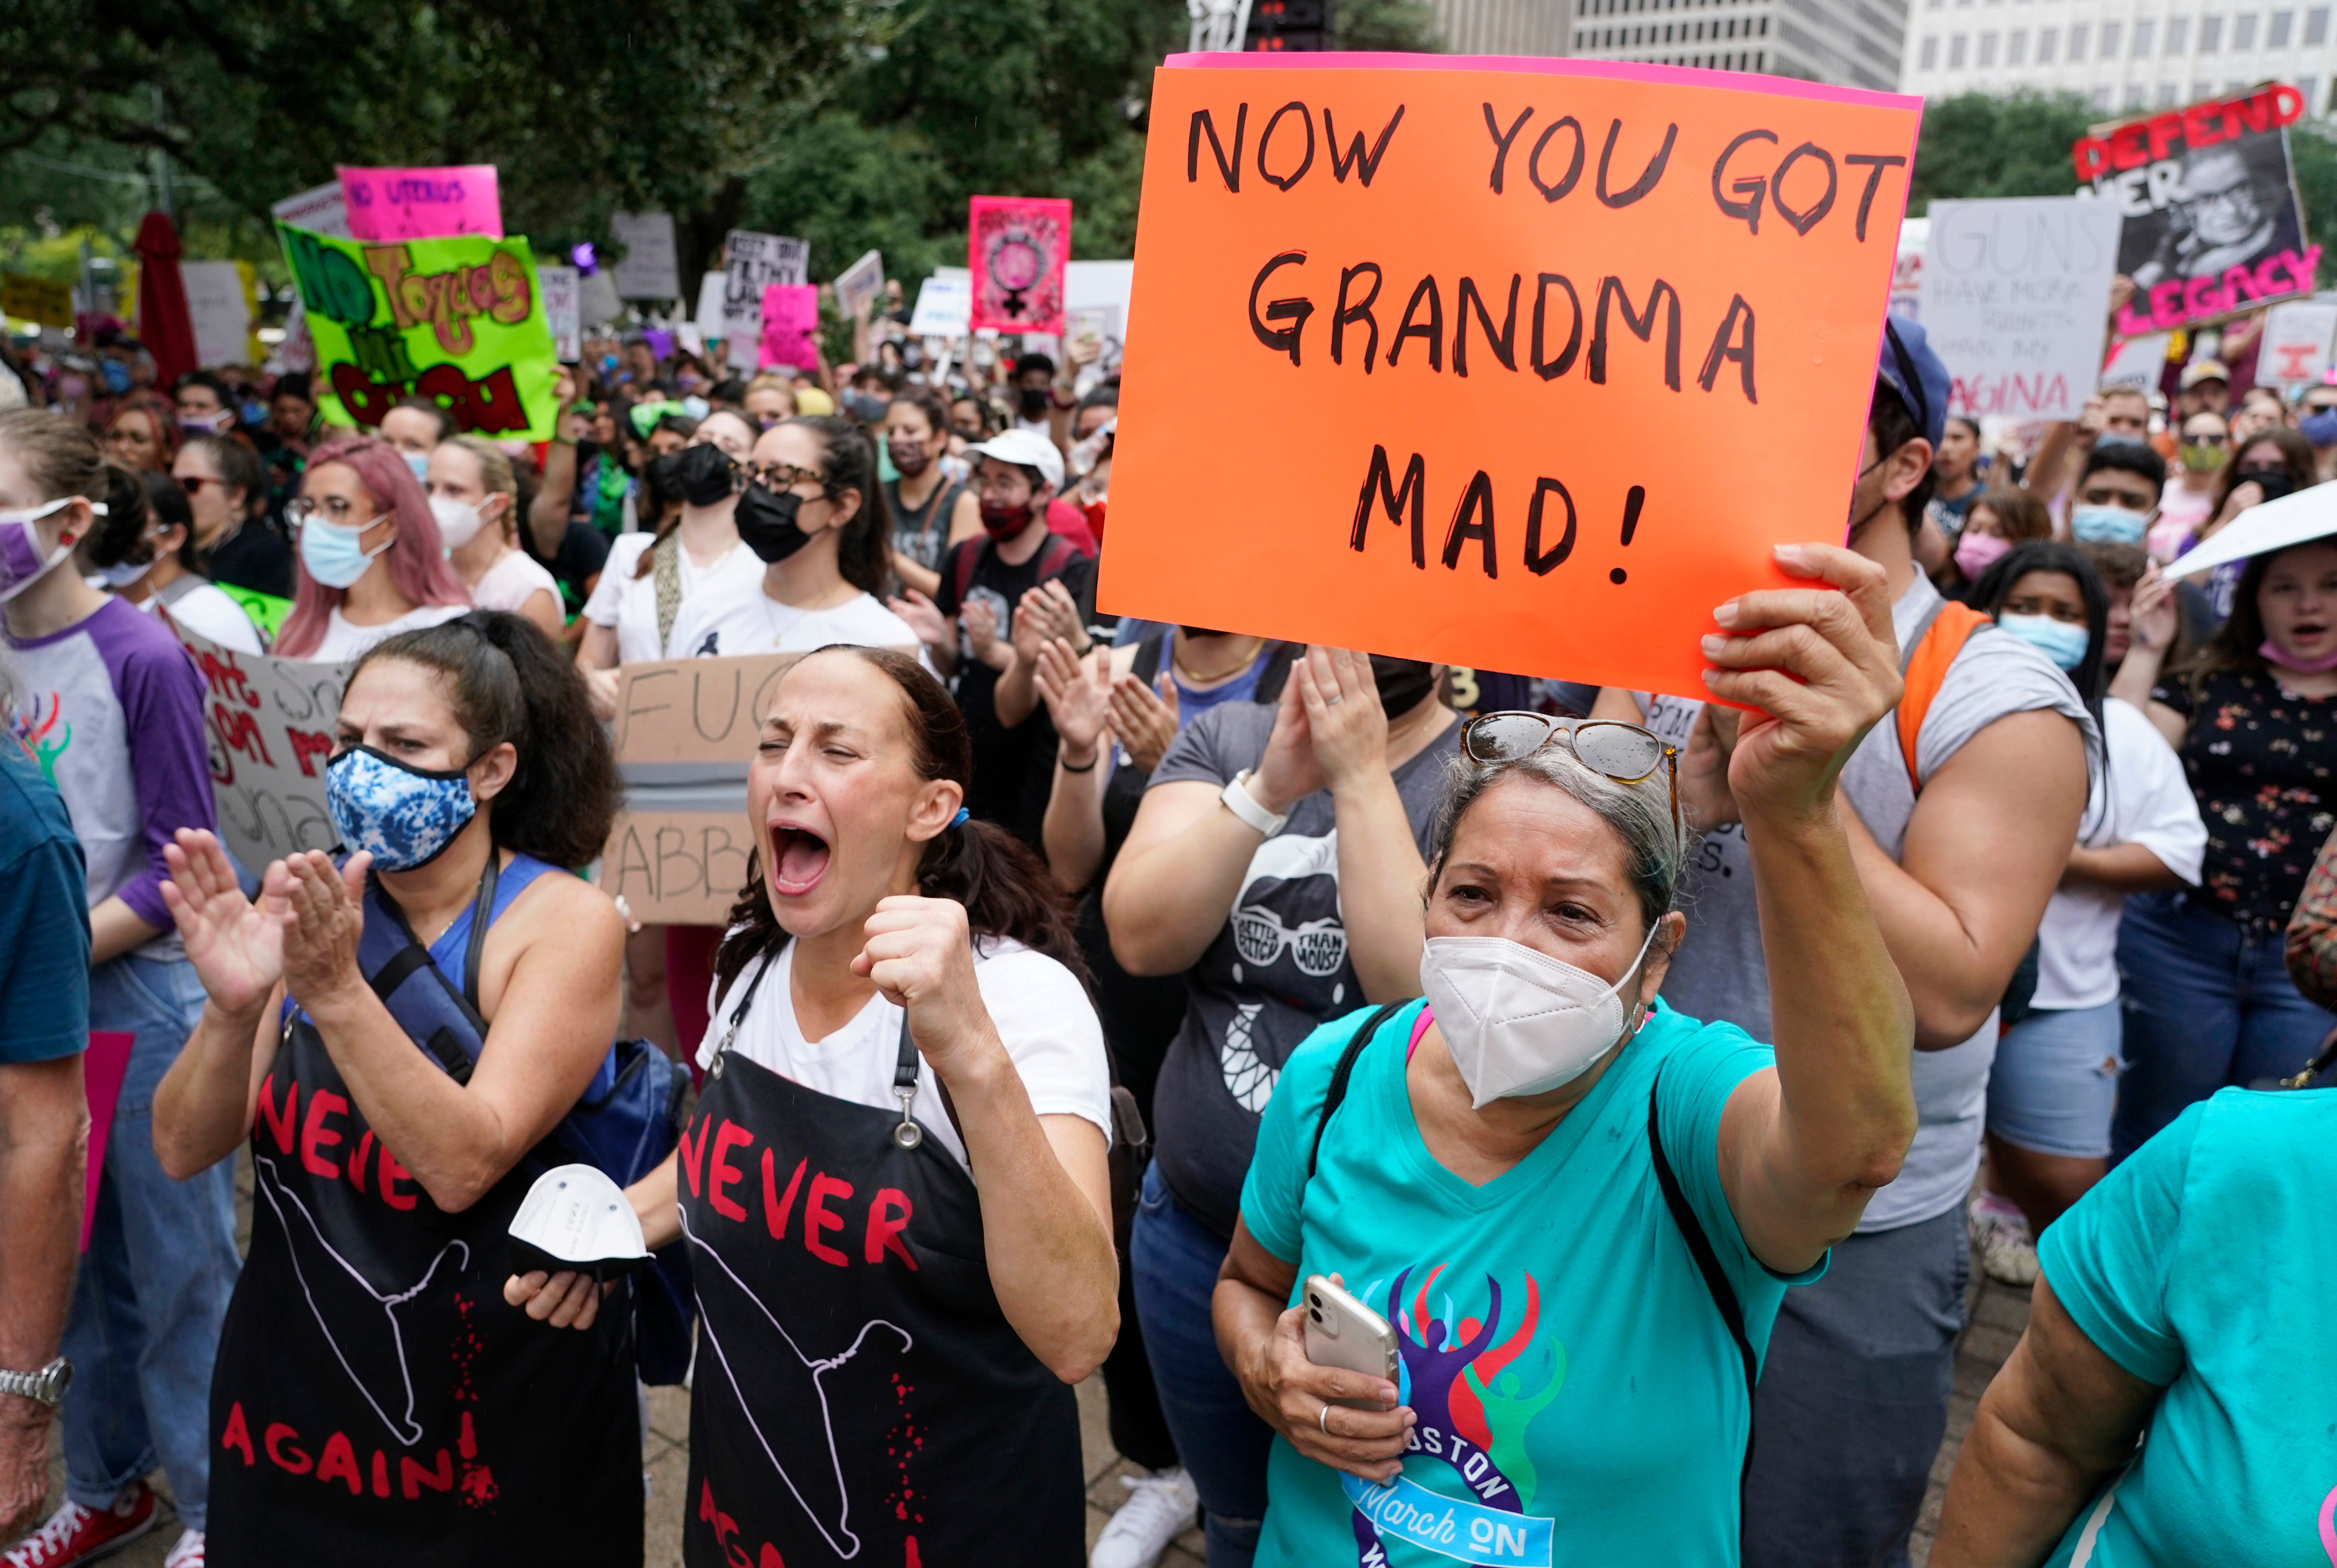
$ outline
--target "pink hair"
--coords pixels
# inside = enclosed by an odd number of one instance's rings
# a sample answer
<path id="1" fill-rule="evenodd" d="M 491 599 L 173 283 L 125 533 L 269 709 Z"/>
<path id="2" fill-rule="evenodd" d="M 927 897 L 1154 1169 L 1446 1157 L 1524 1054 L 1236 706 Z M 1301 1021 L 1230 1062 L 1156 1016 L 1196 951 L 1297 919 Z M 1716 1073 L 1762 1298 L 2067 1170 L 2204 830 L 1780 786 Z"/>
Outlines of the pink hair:
<path id="1" fill-rule="evenodd" d="M 423 490 L 400 453 L 386 443 L 366 435 L 337 436 L 318 447 L 308 460 L 308 469 L 336 462 L 354 469 L 375 505 L 396 517 L 396 536 L 384 558 L 393 586 L 410 605 L 470 605 L 469 594 L 446 560 L 442 538 Z M 304 657 L 323 640 L 331 611 L 344 600 L 344 590 L 318 583 L 302 564 L 298 570 L 295 602 L 273 648 L 281 657 Z"/>

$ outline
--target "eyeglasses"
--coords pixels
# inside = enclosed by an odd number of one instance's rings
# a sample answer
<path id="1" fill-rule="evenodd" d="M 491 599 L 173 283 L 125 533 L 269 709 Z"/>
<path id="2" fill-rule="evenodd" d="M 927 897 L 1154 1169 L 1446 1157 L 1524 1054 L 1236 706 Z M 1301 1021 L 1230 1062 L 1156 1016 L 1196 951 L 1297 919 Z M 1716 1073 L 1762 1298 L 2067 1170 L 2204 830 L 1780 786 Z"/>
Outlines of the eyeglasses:
<path id="1" fill-rule="evenodd" d="M 206 486 L 225 486 L 225 481 L 217 477 L 198 475 L 173 476 L 184 492 L 191 497 L 199 495 Z"/>
<path id="2" fill-rule="evenodd" d="M 1619 784 L 1635 784 L 1648 781 L 1658 766 L 1666 767 L 1675 836 L 1684 837 L 1677 796 L 1677 749 L 1645 727 L 1617 721 L 1564 719 L 1532 712 L 1501 711 L 1480 715 L 1463 724 L 1460 738 L 1462 754 L 1475 765 L 1489 765 L 1520 761 L 1561 737 L 1577 760 L 1594 772 Z"/>
<path id="3" fill-rule="evenodd" d="M 378 509 L 366 518 L 352 521 L 353 503 L 342 497 L 326 497 L 322 503 L 305 498 L 296 498 L 286 503 L 284 516 L 294 536 L 310 521 L 320 521 L 330 526 L 356 529 L 364 529 L 388 515 Z"/>
<path id="4" fill-rule="evenodd" d="M 2220 433 L 2195 433 L 2181 435 L 2180 440 L 2182 444 L 2194 446 L 2220 447 L 2227 445 L 2228 436 Z"/>
<path id="5" fill-rule="evenodd" d="M 796 484 L 807 483 L 816 485 L 825 492 L 827 487 L 826 478 L 816 471 L 782 463 L 773 463 L 748 470 L 750 478 L 767 489 L 776 492 L 793 488 Z"/>

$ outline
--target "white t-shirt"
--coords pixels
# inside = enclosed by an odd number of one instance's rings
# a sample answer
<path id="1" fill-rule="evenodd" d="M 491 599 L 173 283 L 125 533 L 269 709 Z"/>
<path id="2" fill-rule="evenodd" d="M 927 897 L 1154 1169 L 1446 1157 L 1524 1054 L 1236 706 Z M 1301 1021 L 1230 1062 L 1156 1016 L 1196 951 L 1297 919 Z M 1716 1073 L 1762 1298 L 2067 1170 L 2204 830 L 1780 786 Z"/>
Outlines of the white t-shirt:
<path id="1" fill-rule="evenodd" d="M 419 607 L 389 622 L 376 626 L 357 626 L 347 621 L 337 605 L 331 609 L 325 636 L 317 648 L 303 657 L 308 662 L 337 663 L 355 660 L 376 644 L 397 633 L 435 626 L 469 612 L 470 606 L 435 605 Z"/>
<path id="2" fill-rule="evenodd" d="M 641 557 L 656 541 L 652 533 L 625 533 L 617 538 L 582 615 L 592 624 L 613 628 L 617 633 L 619 664 L 651 661 L 670 657 L 658 632 L 654 571 L 635 576 Z M 700 592 L 759 586 L 766 565 L 741 541 L 710 568 L 694 565 L 687 547 L 678 550 L 682 609 L 677 612 L 676 628 L 691 599 Z M 671 646 L 680 652 L 678 638 Z"/>
<path id="3" fill-rule="evenodd" d="M 256 656 L 265 653 L 258 629 L 236 600 L 214 584 L 200 581 L 167 605 L 171 618 L 181 627 L 222 648 Z M 161 594 L 151 594 L 138 606 L 151 615 L 165 603 Z"/>
<path id="4" fill-rule="evenodd" d="M 2104 702 L 2104 726 L 2108 764 L 2107 778 L 2096 777 L 2085 817 L 2087 848 L 2101 849 L 2129 842 L 2141 844 L 2184 881 L 2195 886 L 2200 877 L 2206 833 L 2178 755 L 2140 710 L 2114 696 Z M 2115 950 L 2125 896 L 2095 884 L 2059 887 L 2051 897 L 2040 927 L 2039 979 L 2031 1005 L 2039 1008 L 2070 1009 L 2097 1007 L 2114 1000 L 2120 992 Z"/>
<path id="5" fill-rule="evenodd" d="M 1005 938 L 975 942 L 975 977 L 982 998 L 1038 1115 L 1079 1115 L 1110 1136 L 1110 1072 L 1099 1018 L 1080 980 L 1061 962 Z M 731 1049 L 799 1085 L 841 1100 L 896 1113 L 900 1104 L 893 1090 L 903 1012 L 878 993 L 847 1023 L 818 1042 L 805 1041 L 797 1022 L 791 997 L 792 941 L 770 963 Z M 932 1138 L 965 1166 L 964 1145 L 941 1101 L 935 1076 L 920 1055 L 918 1092 L 912 1112 Z M 710 1024 L 698 1059 L 706 1067 L 758 966 L 749 964 L 725 998 L 718 981 L 709 993 Z"/>
<path id="6" fill-rule="evenodd" d="M 534 592 L 548 592 L 556 613 L 562 603 L 558 583 L 549 571 L 518 549 L 510 549 L 471 587 L 472 600 L 476 608 L 517 613 Z"/>
<path id="7" fill-rule="evenodd" d="M 749 588 L 707 591 L 685 601 L 676 615 L 670 644 L 677 657 L 726 657 L 774 652 L 807 652 L 835 643 L 917 649 L 918 634 L 875 597 L 865 592 L 841 605 L 818 610 L 787 606 L 768 596 L 759 577 Z"/>

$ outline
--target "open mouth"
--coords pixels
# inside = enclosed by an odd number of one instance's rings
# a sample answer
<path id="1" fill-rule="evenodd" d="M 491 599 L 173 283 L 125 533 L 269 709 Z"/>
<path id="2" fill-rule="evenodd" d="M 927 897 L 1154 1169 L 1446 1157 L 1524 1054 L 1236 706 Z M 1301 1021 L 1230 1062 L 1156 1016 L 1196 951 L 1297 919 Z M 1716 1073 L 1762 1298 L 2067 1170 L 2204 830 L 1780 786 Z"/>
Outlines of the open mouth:
<path id="1" fill-rule="evenodd" d="M 773 852 L 772 880 L 776 892 L 782 898 L 802 897 L 811 892 L 823 878 L 830 862 L 831 851 L 827 842 L 811 831 L 789 824 L 773 823 L 769 829 Z"/>

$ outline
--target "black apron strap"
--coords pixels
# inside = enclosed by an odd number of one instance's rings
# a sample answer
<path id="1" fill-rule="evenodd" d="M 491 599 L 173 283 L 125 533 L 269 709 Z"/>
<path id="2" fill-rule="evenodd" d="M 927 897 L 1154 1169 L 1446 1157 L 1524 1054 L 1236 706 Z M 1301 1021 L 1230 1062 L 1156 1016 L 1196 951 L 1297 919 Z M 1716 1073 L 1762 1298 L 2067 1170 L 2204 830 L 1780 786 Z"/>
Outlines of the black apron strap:
<path id="1" fill-rule="evenodd" d="M 464 969 L 464 996 L 475 1010 L 479 1005 L 478 981 L 486 931 L 491 920 L 499 872 L 499 850 L 491 842 L 486 856 L 474 905 Z"/>

